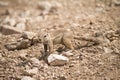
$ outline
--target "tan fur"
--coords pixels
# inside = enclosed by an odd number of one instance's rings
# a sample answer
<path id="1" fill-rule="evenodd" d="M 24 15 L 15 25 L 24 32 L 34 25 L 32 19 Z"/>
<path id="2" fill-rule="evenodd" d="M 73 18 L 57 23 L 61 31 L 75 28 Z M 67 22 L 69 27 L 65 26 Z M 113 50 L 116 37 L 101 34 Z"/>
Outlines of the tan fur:
<path id="1" fill-rule="evenodd" d="M 54 45 L 57 44 L 61 44 L 70 49 L 74 51 L 74 46 L 73 48 L 72 41 L 73 39 L 86 40 L 91 41 L 95 41 L 95 40 L 91 38 L 89 39 L 82 37 L 78 37 L 73 34 L 73 31 L 69 30 L 70 29 L 64 30 L 65 29 L 61 29 L 59 30 L 55 30 L 54 32 L 54 30 L 50 32 L 45 31 L 41 31 L 38 37 L 41 43 L 42 42 L 43 43 L 45 52 L 47 52 L 48 49 L 50 54 L 51 53 L 54 51 Z"/>

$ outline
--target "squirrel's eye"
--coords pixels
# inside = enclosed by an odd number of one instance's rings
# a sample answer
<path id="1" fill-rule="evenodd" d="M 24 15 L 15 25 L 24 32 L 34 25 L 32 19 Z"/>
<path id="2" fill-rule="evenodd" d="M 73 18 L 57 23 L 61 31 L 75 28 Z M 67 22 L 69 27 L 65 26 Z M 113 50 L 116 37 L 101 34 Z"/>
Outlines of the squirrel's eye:
<path id="1" fill-rule="evenodd" d="M 39 41 L 42 41 L 40 38 Z"/>
<path id="2" fill-rule="evenodd" d="M 47 35 L 43 36 L 46 37 L 46 36 Z"/>

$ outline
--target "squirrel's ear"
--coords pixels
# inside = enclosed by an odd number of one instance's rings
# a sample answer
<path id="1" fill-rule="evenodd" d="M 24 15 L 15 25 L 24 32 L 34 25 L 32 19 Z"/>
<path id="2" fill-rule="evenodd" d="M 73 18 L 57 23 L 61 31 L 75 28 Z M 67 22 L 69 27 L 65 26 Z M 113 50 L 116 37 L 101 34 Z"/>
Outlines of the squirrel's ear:
<path id="1" fill-rule="evenodd" d="M 40 33 L 46 32 L 48 30 L 44 29 L 40 29 L 39 32 Z"/>
<path id="2" fill-rule="evenodd" d="M 47 32 L 48 34 L 49 29 L 47 28 L 46 27 L 45 32 Z"/>

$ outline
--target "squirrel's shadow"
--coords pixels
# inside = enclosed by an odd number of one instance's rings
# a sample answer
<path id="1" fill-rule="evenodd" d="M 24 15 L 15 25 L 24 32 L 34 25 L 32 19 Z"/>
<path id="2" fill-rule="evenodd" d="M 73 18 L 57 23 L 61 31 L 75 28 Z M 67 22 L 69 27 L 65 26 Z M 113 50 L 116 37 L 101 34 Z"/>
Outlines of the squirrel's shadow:
<path id="1" fill-rule="evenodd" d="M 48 65 L 48 60 L 47 59 L 49 55 L 49 54 L 42 51 L 40 51 L 42 55 L 42 56 L 39 57 L 39 60 L 44 60 Z"/>
<path id="2" fill-rule="evenodd" d="M 38 60 L 44 60 L 48 65 L 48 60 L 47 59 L 50 54 L 48 52 L 40 51 L 42 54 L 42 56 L 38 58 L 40 59 Z M 99 44 L 93 44 L 91 45 L 83 45 L 75 48 L 75 50 L 77 50 L 81 49 L 85 47 L 97 46 Z M 60 54 L 64 51 L 66 51 L 66 48 L 58 48 L 56 51 Z M 81 55 L 80 54 L 80 56 L 81 56 Z"/>

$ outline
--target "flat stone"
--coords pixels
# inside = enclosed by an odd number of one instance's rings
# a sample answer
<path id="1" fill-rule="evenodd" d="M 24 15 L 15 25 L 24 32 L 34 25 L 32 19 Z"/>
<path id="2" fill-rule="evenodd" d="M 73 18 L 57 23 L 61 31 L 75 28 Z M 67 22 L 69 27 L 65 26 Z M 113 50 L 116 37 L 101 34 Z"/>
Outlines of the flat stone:
<path id="1" fill-rule="evenodd" d="M 25 49 L 31 46 L 31 41 L 27 39 L 22 39 L 21 41 L 17 42 L 16 47 L 16 49 Z"/>
<path id="2" fill-rule="evenodd" d="M 61 66 L 66 64 L 69 60 L 67 57 L 61 55 L 55 54 L 50 54 L 47 59 L 49 64 L 55 66 Z"/>
<path id="3" fill-rule="evenodd" d="M 9 50 L 15 50 L 16 49 L 16 45 L 17 43 L 12 42 L 10 43 L 5 44 L 5 47 Z"/>
<path id="4" fill-rule="evenodd" d="M 22 39 L 22 40 L 15 42 L 13 42 L 5 44 L 5 46 L 8 50 L 12 50 L 19 49 L 17 50 L 21 49 L 25 49 L 31 46 L 31 41 L 30 41 L 27 39 Z"/>
<path id="5" fill-rule="evenodd" d="M 37 80 L 33 78 L 28 76 L 22 76 L 24 77 L 20 80 Z"/>
<path id="6" fill-rule="evenodd" d="M 4 25 L 5 26 L 0 26 L 0 30 L 2 34 L 7 35 L 15 34 L 19 34 L 23 32 L 22 31 L 16 28 L 10 26 Z"/>

